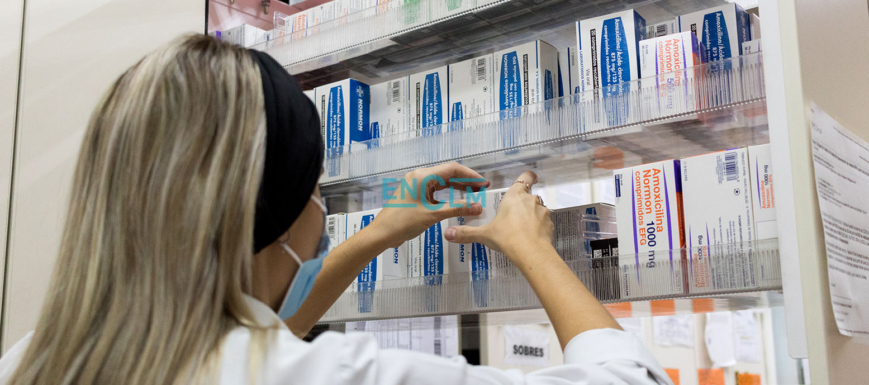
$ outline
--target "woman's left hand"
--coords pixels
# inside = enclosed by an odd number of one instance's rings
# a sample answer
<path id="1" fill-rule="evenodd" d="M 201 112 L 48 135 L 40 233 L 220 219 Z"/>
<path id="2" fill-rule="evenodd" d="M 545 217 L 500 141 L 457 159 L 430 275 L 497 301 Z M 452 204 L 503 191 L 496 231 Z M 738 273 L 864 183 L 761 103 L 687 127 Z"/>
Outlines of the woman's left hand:
<path id="1" fill-rule="evenodd" d="M 435 191 L 452 188 L 464 191 L 469 187 L 476 193 L 481 188 L 489 186 L 489 182 L 479 174 L 467 167 L 455 162 L 451 162 L 432 167 L 414 170 L 392 184 L 383 184 L 389 189 L 383 194 L 392 198 L 384 202 L 384 207 L 369 227 L 374 226 L 379 227 L 388 238 L 389 247 L 398 247 L 404 242 L 417 236 L 439 221 L 453 217 L 479 215 L 483 210 L 479 203 L 467 205 L 463 199 L 452 202 L 440 202 L 434 199 L 433 195 Z"/>

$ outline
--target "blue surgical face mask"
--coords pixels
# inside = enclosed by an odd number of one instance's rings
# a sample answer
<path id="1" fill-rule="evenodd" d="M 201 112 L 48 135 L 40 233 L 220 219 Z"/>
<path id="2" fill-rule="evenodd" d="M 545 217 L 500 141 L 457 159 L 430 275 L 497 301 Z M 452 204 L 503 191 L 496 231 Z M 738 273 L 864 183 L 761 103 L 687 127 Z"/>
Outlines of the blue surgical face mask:
<path id="1" fill-rule="evenodd" d="M 315 202 L 323 211 L 324 223 L 324 230 L 318 246 L 317 254 L 314 258 L 303 263 L 297 254 L 283 241 L 280 246 L 300 265 L 293 280 L 290 285 L 283 301 L 278 311 L 278 316 L 285 321 L 296 313 L 309 294 L 314 284 L 316 278 L 321 269 L 324 258 L 328 253 L 330 240 L 325 231 L 326 219 L 326 207 L 320 200 L 311 195 L 311 200 Z"/>

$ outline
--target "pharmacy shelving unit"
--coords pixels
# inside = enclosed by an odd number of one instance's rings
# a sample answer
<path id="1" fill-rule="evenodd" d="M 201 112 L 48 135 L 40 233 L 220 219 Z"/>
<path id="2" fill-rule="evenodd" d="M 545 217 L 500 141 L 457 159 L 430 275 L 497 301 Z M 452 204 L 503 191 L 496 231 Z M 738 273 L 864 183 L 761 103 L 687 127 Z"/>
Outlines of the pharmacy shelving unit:
<path id="1" fill-rule="evenodd" d="M 869 15 L 866 0 L 760 0 L 763 53 L 684 70 L 682 85 L 661 95 L 653 79 L 639 79 L 624 88 L 566 96 L 538 104 L 377 140 L 339 151 L 326 162 L 348 169 L 347 176 L 320 185 L 332 211 L 362 210 L 362 193 L 378 193 L 382 178 L 399 176 L 410 169 L 456 160 L 479 171 L 498 187 L 506 186 L 522 169 L 534 169 L 545 182 L 591 181 L 611 176 L 609 165 L 627 166 L 769 142 L 772 148 L 779 238 L 720 250 L 715 260 L 698 260 L 687 250 L 672 250 L 673 260 L 650 267 L 641 263 L 590 265 L 588 261 L 568 261 L 570 267 L 590 288 L 619 275 L 620 286 L 642 280 L 650 290 L 595 292 L 616 314 L 620 304 L 633 303 L 635 310 L 659 301 L 672 301 L 687 312 L 783 305 L 787 314 L 787 340 L 790 356 L 810 359 L 813 384 L 853 384 L 866 382 L 869 348 L 838 334 L 830 302 L 822 228 L 814 186 L 808 105 L 812 101 L 864 138 L 868 138 L 869 74 L 865 69 L 869 58 Z M 716 0 L 582 1 L 558 0 L 479 0 L 469 3 L 422 0 L 389 3 L 305 30 L 292 32 L 256 47 L 270 53 L 308 87 L 351 76 L 372 84 L 537 39 L 544 39 L 557 46 L 568 46 L 574 21 L 630 8 L 638 9 L 650 24 L 725 2 Z M 509 266 L 490 270 L 483 278 L 470 273 L 377 282 L 373 291 L 347 291 L 323 319 L 324 323 L 432 315 L 498 312 L 539 308 L 539 302 L 517 271 Z M 698 287 L 691 269 L 701 265 L 739 279 Z M 673 280 L 678 276 L 688 281 L 689 291 L 674 289 Z"/>

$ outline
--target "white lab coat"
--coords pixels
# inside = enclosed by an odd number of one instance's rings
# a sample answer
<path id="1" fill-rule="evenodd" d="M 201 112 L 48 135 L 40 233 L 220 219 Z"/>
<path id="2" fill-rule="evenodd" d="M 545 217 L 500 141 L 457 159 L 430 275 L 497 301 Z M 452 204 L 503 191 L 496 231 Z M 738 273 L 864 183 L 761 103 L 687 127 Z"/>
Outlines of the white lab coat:
<path id="1" fill-rule="evenodd" d="M 388 349 L 379 349 L 373 337 L 362 333 L 346 335 L 334 332 L 326 332 L 310 343 L 295 337 L 268 306 L 250 296 L 245 298 L 260 323 L 266 325 L 277 323 L 282 326 L 270 344 L 260 372 L 256 377 L 261 384 L 350 385 L 388 385 L 409 384 L 416 385 L 509 384 L 513 385 L 552 384 L 671 384 L 669 377 L 642 343 L 632 334 L 612 329 L 594 330 L 580 334 L 571 340 L 564 352 L 564 365 L 547 368 L 528 374 L 515 370 L 502 370 L 490 367 L 468 365 L 462 356 L 449 359 L 412 351 Z M 221 384 L 248 384 L 251 379 L 248 362 L 251 335 L 249 329 L 241 326 L 228 334 L 222 347 Z M 18 364 L 32 336 L 32 331 L 8 351 L 0 360 L 0 384 L 6 384 Z"/>

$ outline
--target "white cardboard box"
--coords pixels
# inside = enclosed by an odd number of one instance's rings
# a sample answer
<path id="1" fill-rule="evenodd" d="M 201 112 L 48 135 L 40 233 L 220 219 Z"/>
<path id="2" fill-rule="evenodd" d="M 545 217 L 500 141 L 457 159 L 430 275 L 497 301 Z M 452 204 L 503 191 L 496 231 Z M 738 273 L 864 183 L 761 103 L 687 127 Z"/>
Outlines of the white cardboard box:
<path id="1" fill-rule="evenodd" d="M 448 66 L 449 76 L 449 120 L 453 121 L 472 118 L 479 116 L 492 114 L 494 110 L 494 78 L 493 55 L 489 54 L 460 62 Z"/>
<path id="2" fill-rule="evenodd" d="M 654 77 L 658 93 L 658 101 L 660 112 L 663 116 L 694 111 L 697 103 L 694 87 L 688 85 L 693 77 L 693 71 L 684 71 L 684 69 L 703 63 L 702 52 L 696 36 L 688 32 L 682 32 L 661 37 L 644 40 L 640 42 L 640 70 L 642 79 Z"/>
<path id="3" fill-rule="evenodd" d="M 581 87 L 578 77 L 580 73 L 576 47 L 566 47 L 558 50 L 558 63 L 559 67 L 558 74 L 559 83 L 557 96 L 562 97 L 570 95 L 580 91 Z"/>
<path id="4" fill-rule="evenodd" d="M 747 13 L 737 4 L 728 4 L 700 11 L 678 17 L 680 32 L 692 32 L 700 41 L 706 52 L 706 59 L 711 62 L 742 55 L 742 43 L 751 40 L 750 27 L 750 19 Z"/>
<path id="5" fill-rule="evenodd" d="M 291 35 L 291 39 L 297 39 L 304 38 L 308 33 L 307 29 L 312 26 L 311 23 L 314 11 L 312 8 L 290 15 L 286 18 L 287 22 L 286 24 L 288 29 L 287 33 Z"/>
<path id="6" fill-rule="evenodd" d="M 752 207 L 751 178 L 748 163 L 748 153 L 745 147 L 681 159 L 685 232 L 692 257 L 689 262 L 689 268 L 693 273 L 693 282 L 689 287 L 689 291 L 701 291 L 709 289 L 736 289 L 756 286 L 751 257 L 755 235 Z"/>
<path id="7" fill-rule="evenodd" d="M 648 39 L 665 36 L 671 34 L 678 33 L 679 31 L 677 21 L 677 19 L 674 19 L 652 25 L 647 25 L 646 32 L 646 38 Z"/>
<path id="8" fill-rule="evenodd" d="M 379 145 L 384 145 L 389 143 L 396 139 L 395 135 L 407 132 L 408 122 L 407 93 L 407 77 L 402 77 L 397 79 L 373 85 L 370 88 L 371 94 L 370 121 L 372 136 L 380 138 Z"/>
<path id="9" fill-rule="evenodd" d="M 614 171 L 616 213 L 620 253 L 621 281 L 621 298 L 628 298 L 651 295 L 684 293 L 685 287 L 680 250 L 686 244 L 682 227 L 682 193 L 679 160 L 668 160 Z M 660 266 L 670 270 L 669 282 L 661 279 L 662 270 L 654 270 Z M 655 287 L 642 278 L 654 276 L 659 285 Z"/>
<path id="10" fill-rule="evenodd" d="M 553 244 L 556 250 L 565 261 L 574 261 L 592 258 L 590 240 L 613 238 L 617 237 L 617 228 L 615 220 L 615 206 L 601 202 L 585 205 L 565 208 L 552 211 L 551 219 L 555 225 L 555 233 L 553 239 Z"/>
<path id="11" fill-rule="evenodd" d="M 558 51 L 553 47 L 541 39 L 494 53 L 495 67 L 495 86 L 496 90 L 495 105 L 498 111 L 505 111 L 500 114 L 501 119 L 517 117 L 523 113 L 536 113 L 548 108 L 539 104 L 557 96 Z M 533 131 L 522 126 L 520 130 L 504 131 L 501 140 L 501 146 L 506 147 L 512 147 L 529 141 Z"/>
<path id="12" fill-rule="evenodd" d="M 618 87 L 610 87 L 640 78 L 638 44 L 646 38 L 646 20 L 634 10 L 628 10 L 586 20 L 578 21 L 576 25 L 578 48 L 581 53 L 583 66 L 581 77 L 585 90 L 593 90 L 604 89 L 598 93 L 584 93 L 581 100 L 599 96 L 608 97 L 620 95 L 631 90 L 630 86 Z M 626 118 L 630 107 L 625 103 L 618 103 L 612 109 L 605 112 L 608 125 L 618 125 Z M 602 118 L 595 115 L 595 122 Z"/>
<path id="13" fill-rule="evenodd" d="M 449 243 L 450 265 L 451 271 L 458 273 L 470 273 L 470 279 L 472 283 L 475 305 L 479 307 L 488 307 L 490 298 L 498 302 L 497 292 L 490 297 L 488 289 L 488 279 L 498 272 L 489 269 L 502 269 L 508 266 L 509 262 L 505 255 L 480 243 L 467 244 Z M 466 194 L 464 198 L 469 202 L 478 202 L 483 206 L 481 214 L 473 217 L 456 217 L 448 220 L 448 226 L 482 226 L 490 222 L 495 216 L 506 189 L 490 190 L 473 197 Z"/>
<path id="14" fill-rule="evenodd" d="M 442 128 L 440 125 L 447 122 L 449 99 L 448 80 L 448 67 L 444 66 L 435 69 L 411 75 L 408 78 L 409 129 L 417 136 L 427 136 L 439 134 Z"/>
<path id="15" fill-rule="evenodd" d="M 303 91 L 303 92 L 312 102 L 316 104 L 315 91 L 316 90 L 305 90 L 307 91 Z"/>
<path id="16" fill-rule="evenodd" d="M 266 32 L 256 27 L 245 24 L 223 31 L 215 35 L 221 40 L 245 47 L 249 47 L 255 45 L 258 41 Z"/>
<path id="17" fill-rule="evenodd" d="M 328 215 L 326 221 L 326 231 L 330 241 L 329 250 L 330 251 L 346 240 L 347 222 L 347 215 L 342 213 L 343 214 L 336 214 Z"/>
<path id="18" fill-rule="evenodd" d="M 442 275 L 451 273 L 449 259 L 449 248 L 445 239 L 443 231 L 447 228 L 448 224 L 446 220 L 437 223 L 418 236 L 412 239 L 407 242 L 409 273 L 409 277 L 420 277 Z"/>
<path id="19" fill-rule="evenodd" d="M 347 156 L 343 156 L 354 143 L 360 143 L 372 139 L 369 124 L 370 90 L 368 85 L 353 79 L 346 79 L 341 81 L 315 88 L 316 107 L 320 116 L 321 130 L 325 143 L 326 150 L 325 169 L 321 182 L 330 181 L 349 177 L 349 164 Z M 367 142 L 360 145 L 366 146 Z"/>
<path id="20" fill-rule="evenodd" d="M 375 258 L 359 273 L 352 286 L 350 291 L 369 292 L 375 290 L 376 282 L 388 279 L 408 278 L 407 243 L 395 248 L 389 248 Z M 377 209 L 346 214 L 346 239 L 356 234 L 372 222 L 381 209 Z M 360 297 L 359 312 L 371 312 L 372 299 Z"/>
<path id="21" fill-rule="evenodd" d="M 774 192 L 774 174 L 772 166 L 772 156 L 769 144 L 748 147 L 749 166 L 751 175 L 751 183 L 752 203 L 755 228 L 756 240 L 761 240 L 777 238 L 777 219 Z"/>
<path id="22" fill-rule="evenodd" d="M 761 24 L 758 15 L 754 14 L 750 14 L 750 40 L 757 40 L 761 39 Z"/>
<path id="23" fill-rule="evenodd" d="M 762 51 L 761 39 L 756 39 L 742 43 L 743 55 L 748 55 Z"/>
<path id="24" fill-rule="evenodd" d="M 557 94 L 556 86 L 558 67 L 558 51 L 549 44 L 541 40 L 538 40 L 494 53 L 495 69 L 495 85 L 497 93 L 496 102 L 499 111 L 520 106 L 538 103 L 554 98 Z"/>

